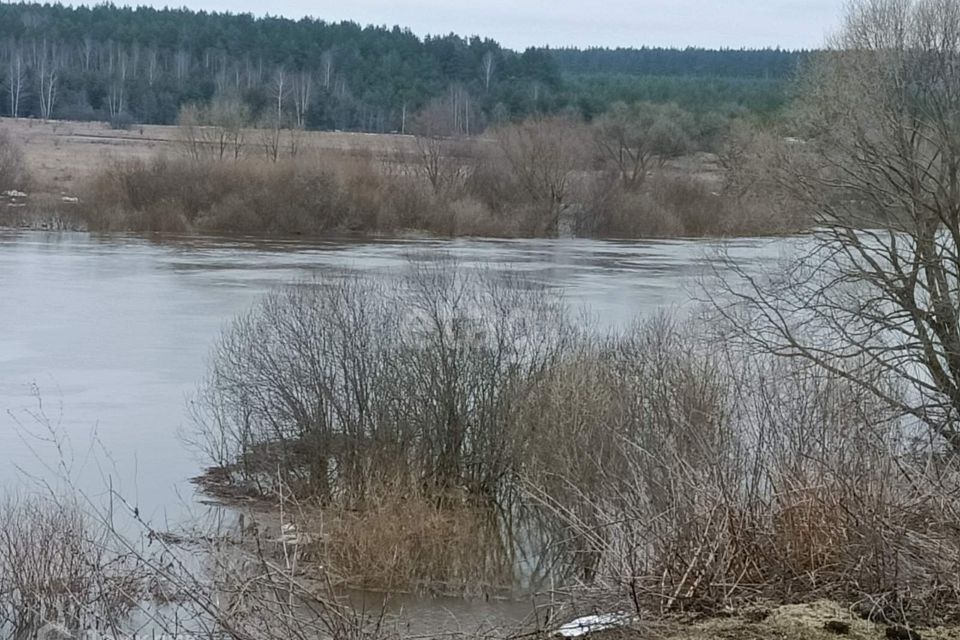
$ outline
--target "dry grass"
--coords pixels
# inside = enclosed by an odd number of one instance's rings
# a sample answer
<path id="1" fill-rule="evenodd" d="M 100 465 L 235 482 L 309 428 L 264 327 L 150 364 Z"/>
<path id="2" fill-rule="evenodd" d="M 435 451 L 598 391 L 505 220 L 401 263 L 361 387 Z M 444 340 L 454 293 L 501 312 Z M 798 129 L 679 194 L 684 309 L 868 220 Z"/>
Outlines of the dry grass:
<path id="1" fill-rule="evenodd" d="M 427 496 L 415 488 L 395 485 L 384 485 L 372 491 L 365 500 L 349 509 L 325 509 L 322 528 L 313 520 L 311 531 L 323 530 L 322 540 L 309 550 L 340 583 L 350 587 L 391 591 L 419 591 L 437 594 L 478 595 L 501 589 L 508 592 L 514 584 L 512 557 L 503 547 L 504 541 L 497 523 L 484 508 L 470 505 L 469 496 L 452 491 L 443 496 Z"/>
<path id="2" fill-rule="evenodd" d="M 651 626 L 626 637 L 647 637 L 652 632 L 666 640 L 712 640 L 718 638 L 734 638 L 746 640 L 768 640 L 772 638 L 782 638 L 788 640 L 835 640 L 840 637 L 852 640 L 880 640 L 896 636 L 888 636 L 889 625 L 875 623 L 864 619 L 849 608 L 828 600 L 818 600 L 810 603 L 748 607 L 721 617 L 690 621 L 669 621 Z M 958 629 L 949 627 L 922 627 L 913 631 L 918 637 L 945 640 L 958 637 Z M 901 637 L 906 637 L 905 630 L 901 630 Z"/>
<path id="3" fill-rule="evenodd" d="M 891 622 L 955 620 L 960 616 L 960 547 L 951 531 L 958 516 L 960 477 L 954 460 L 942 460 L 935 449 L 914 445 L 895 415 L 874 398 L 842 378 L 783 361 L 698 345 L 698 333 L 655 323 L 601 350 L 580 354 L 548 378 L 543 398 L 531 406 L 527 424 L 546 441 L 530 445 L 535 457 L 528 465 L 531 494 L 559 521 L 573 575 L 602 594 L 620 593 L 621 606 L 660 613 L 695 610 L 713 613 L 754 601 L 804 602 L 823 597 L 866 606 L 877 619 Z"/>
<path id="4" fill-rule="evenodd" d="M 438 194 L 417 175 L 385 170 L 383 164 L 369 156 L 337 156 L 325 155 L 268 162 L 256 157 L 228 163 L 198 161 L 181 156 L 162 156 L 146 161 L 132 160 L 112 165 L 93 178 L 81 192 L 79 211 L 91 229 L 113 231 L 182 232 L 198 231 L 258 235 L 298 235 L 317 236 L 332 233 L 379 233 L 424 232 L 442 236 L 480 235 L 485 236 L 539 235 L 541 211 L 536 205 L 523 200 L 494 211 L 468 193 Z"/>
<path id="5" fill-rule="evenodd" d="M 159 154 L 177 154 L 182 146 L 180 127 L 160 125 L 135 125 L 126 130 L 112 129 L 107 123 L 0 118 L 0 131 L 4 131 L 25 150 L 26 161 L 39 191 L 56 195 L 74 195 L 85 182 L 105 166 L 134 160 L 147 161 Z M 302 132 L 299 143 L 304 154 L 334 153 L 339 155 L 372 154 L 378 157 L 386 157 L 397 147 L 413 149 L 413 141 L 411 136 L 331 132 Z M 251 145 L 248 156 L 261 153 L 252 146 L 259 140 L 259 133 L 253 129 L 244 132 Z"/>
<path id="6" fill-rule="evenodd" d="M 0 129 L 0 192 L 11 190 L 25 191 L 29 186 L 30 177 L 27 169 L 22 146 L 5 130 Z"/>
<path id="7" fill-rule="evenodd" d="M 681 615 L 655 619 L 643 618 L 618 629 L 614 629 L 591 635 L 606 640 L 640 640 L 653 637 L 663 640 L 715 640 L 719 639 L 754 640 L 836 640 L 843 637 L 852 640 L 879 640 L 910 637 L 943 640 L 954 640 L 960 636 L 960 629 L 953 626 L 920 626 L 907 628 L 868 621 L 848 607 L 831 600 L 818 600 L 808 603 L 796 604 L 763 603 L 725 611 L 723 615 L 710 617 Z M 594 609 L 587 602 L 575 609 L 587 615 Z"/>
<path id="8" fill-rule="evenodd" d="M 3 120 L 0 127 L 21 148 L 34 184 L 28 202 L 33 218 L 55 227 L 50 203 L 62 209 L 61 198 L 79 197 L 87 226 L 97 230 L 215 232 L 263 235 L 424 232 L 444 236 L 551 236 L 567 234 L 607 237 L 723 236 L 779 233 L 799 228 L 796 217 L 783 214 L 785 203 L 756 190 L 746 193 L 724 189 L 725 174 L 742 180 L 743 169 L 721 169 L 705 154 L 677 159 L 663 168 L 639 192 L 625 191 L 620 181 L 593 167 L 585 127 L 555 118 L 499 129 L 493 137 L 458 140 L 418 139 L 411 136 L 280 131 L 277 164 L 261 147 L 264 131 L 244 130 L 240 161 L 192 153 L 179 127 L 145 126 L 119 132 L 104 124 Z"/>

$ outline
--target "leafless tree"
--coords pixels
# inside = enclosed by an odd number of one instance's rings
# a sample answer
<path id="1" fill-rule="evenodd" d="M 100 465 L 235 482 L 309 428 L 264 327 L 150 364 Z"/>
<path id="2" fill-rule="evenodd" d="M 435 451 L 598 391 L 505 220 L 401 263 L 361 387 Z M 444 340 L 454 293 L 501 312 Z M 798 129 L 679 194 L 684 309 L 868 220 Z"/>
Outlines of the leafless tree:
<path id="1" fill-rule="evenodd" d="M 91 36 L 87 35 L 83 37 L 81 48 L 81 67 L 83 71 L 89 71 L 90 69 L 96 44 Z"/>
<path id="2" fill-rule="evenodd" d="M 189 52 L 179 48 L 174 55 L 174 62 L 175 72 L 178 84 L 182 83 L 190 71 L 191 64 L 191 60 Z"/>
<path id="3" fill-rule="evenodd" d="M 456 153 L 462 143 L 454 116 L 446 100 L 434 100 L 418 113 L 411 125 L 411 129 L 415 136 L 416 156 L 414 166 L 417 173 L 430 184 L 435 194 L 444 195 L 463 180 L 466 171 L 463 163 Z"/>
<path id="4" fill-rule="evenodd" d="M 661 167 L 667 161 L 685 153 L 691 146 L 688 132 L 691 126 L 691 116 L 674 105 L 656 105 L 649 103 L 635 103 L 630 105 L 621 102 L 613 105 L 608 113 L 599 119 L 595 126 L 595 138 L 597 146 L 605 160 L 611 163 L 621 177 L 625 187 L 635 189 L 642 185 L 653 166 Z"/>
<path id="5" fill-rule="evenodd" d="M 211 127 L 211 133 L 214 139 L 215 147 L 219 158 L 231 157 L 235 160 L 241 156 L 245 142 L 245 132 L 250 123 L 250 116 L 248 107 L 236 96 L 219 96 L 212 101 L 208 108 L 207 124 Z"/>
<path id="6" fill-rule="evenodd" d="M 186 105 L 180 108 L 177 121 L 178 127 L 178 136 L 184 152 L 189 156 L 196 160 L 200 159 L 205 153 L 203 134 L 204 113 L 202 108 L 195 105 Z"/>
<path id="7" fill-rule="evenodd" d="M 492 51 L 487 51 L 482 58 L 481 65 L 482 76 L 485 90 L 489 91 L 495 68 L 495 58 Z"/>
<path id="8" fill-rule="evenodd" d="M 321 80 L 325 90 L 330 90 L 334 79 L 334 53 L 331 49 L 323 53 L 321 57 Z"/>
<path id="9" fill-rule="evenodd" d="M 11 41 L 10 45 L 9 60 L 9 67 L 6 81 L 9 95 L 10 115 L 14 118 L 19 117 L 21 101 L 24 95 L 24 87 L 26 79 L 26 66 L 21 48 L 18 43 Z"/>
<path id="10" fill-rule="evenodd" d="M 304 128 L 305 122 L 306 114 L 310 107 L 311 98 L 313 93 L 313 79 L 310 71 L 303 71 L 294 75 L 294 100 L 296 123 L 297 127 Z"/>
<path id="11" fill-rule="evenodd" d="M 146 56 L 147 60 L 146 64 L 147 70 L 147 80 L 149 86 L 153 86 L 158 74 L 159 66 L 159 53 L 156 46 L 152 45 L 147 49 Z"/>
<path id="12" fill-rule="evenodd" d="M 110 90 L 108 96 L 108 105 L 111 119 L 115 119 L 125 112 L 126 106 L 126 87 L 128 67 L 128 58 L 125 51 L 118 49 L 118 54 L 117 71 L 115 76 L 111 81 Z"/>
<path id="13" fill-rule="evenodd" d="M 210 376 L 198 400 L 198 438 L 219 464 L 225 461 L 239 483 L 261 490 L 273 488 L 278 465 L 287 484 L 329 503 L 336 496 L 352 501 L 365 499 L 370 488 L 388 480 L 412 487 L 429 487 L 431 497 L 465 488 L 470 498 L 504 506 L 517 496 L 511 480 L 524 436 L 515 421 L 513 408 L 530 390 L 538 372 L 556 358 L 571 334 L 560 306 L 534 287 L 516 287 L 494 276 L 472 275 L 453 264 L 416 266 L 392 287 L 370 281 L 307 283 L 275 293 L 226 332 L 217 347 Z"/>
<path id="14" fill-rule="evenodd" d="M 39 85 L 39 96 L 41 115 L 42 119 L 50 119 L 54 108 L 59 68 L 59 62 L 58 48 L 55 43 L 48 46 L 47 41 L 43 40 L 37 68 L 37 77 Z"/>
<path id="15" fill-rule="evenodd" d="M 740 278 L 725 287 L 727 303 L 715 297 L 715 307 L 741 329 L 737 335 L 749 345 L 781 355 L 802 358 L 875 394 L 929 433 L 932 441 L 960 453 L 960 177 L 960 72 L 956 63 L 960 52 L 960 3 L 956 0 L 861 0 L 850 5 L 842 31 L 819 57 L 805 85 L 797 137 L 781 155 L 777 167 L 779 178 L 817 223 L 816 234 L 798 243 L 798 256 L 781 273 L 765 277 L 739 269 Z M 910 391 L 906 395 L 894 394 L 859 368 L 864 361 Z"/>
<path id="16" fill-rule="evenodd" d="M 266 158 L 273 162 L 279 161 L 282 147 L 282 133 L 284 128 L 282 120 L 272 116 L 264 116 L 260 121 L 257 128 L 259 134 L 260 144 Z"/>
<path id="17" fill-rule="evenodd" d="M 496 134 L 500 149 L 515 178 L 533 204 L 540 212 L 542 232 L 558 233 L 561 215 L 570 207 L 575 170 L 582 166 L 587 143 L 583 129 L 577 124 L 562 118 L 541 118 L 537 117 L 517 125 L 512 125 L 500 128 Z"/>
<path id="18" fill-rule="evenodd" d="M 470 95 L 463 87 L 457 86 L 451 86 L 449 93 L 448 105 L 451 113 L 452 122 L 454 130 L 459 134 L 468 136 L 471 135 L 471 126 L 476 127 L 476 115 L 474 112 L 474 106 Z"/>
<path id="19" fill-rule="evenodd" d="M 271 85 L 272 96 L 276 105 L 276 122 L 279 123 L 283 121 L 283 108 L 288 89 L 288 74 L 282 66 L 275 69 Z"/>
<path id="20" fill-rule="evenodd" d="M 195 159 L 210 157 L 220 160 L 231 158 L 235 160 L 241 158 L 246 142 L 246 128 L 250 123 L 249 111 L 240 99 L 234 96 L 216 96 L 207 106 L 187 105 L 181 108 L 178 118 L 179 137 L 187 154 Z"/>

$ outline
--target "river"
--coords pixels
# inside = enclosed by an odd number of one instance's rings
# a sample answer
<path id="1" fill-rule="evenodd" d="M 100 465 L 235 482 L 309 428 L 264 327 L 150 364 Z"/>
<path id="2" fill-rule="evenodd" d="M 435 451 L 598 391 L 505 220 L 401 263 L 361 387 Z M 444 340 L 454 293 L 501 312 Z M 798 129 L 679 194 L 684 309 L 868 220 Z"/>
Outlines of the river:
<path id="1" fill-rule="evenodd" d="M 183 441 L 190 428 L 188 400 L 204 375 L 208 353 L 222 327 L 273 287 L 304 278 L 344 277 L 363 272 L 384 278 L 394 278 L 409 260 L 430 260 L 442 255 L 453 256 L 466 266 L 524 273 L 564 296 L 565 301 L 605 327 L 621 326 L 662 309 L 680 310 L 690 303 L 695 280 L 721 245 L 709 241 L 475 240 L 411 240 L 288 242 L 213 238 L 144 237 L 0 230 L 0 487 L 8 491 L 67 474 L 84 491 L 95 494 L 110 483 L 154 523 L 180 519 L 197 504 L 189 479 L 205 466 Z M 761 268 L 776 261 L 783 250 L 783 240 L 749 239 L 724 242 L 729 255 L 745 268 Z M 62 453 L 53 446 L 48 430 L 62 443 Z"/>

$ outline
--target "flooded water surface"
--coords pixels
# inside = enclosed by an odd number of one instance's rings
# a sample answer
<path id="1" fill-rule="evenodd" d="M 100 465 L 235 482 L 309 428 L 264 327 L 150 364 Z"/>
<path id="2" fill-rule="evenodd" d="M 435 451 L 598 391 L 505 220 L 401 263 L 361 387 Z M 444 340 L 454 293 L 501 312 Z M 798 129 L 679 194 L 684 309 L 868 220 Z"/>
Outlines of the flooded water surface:
<path id="1" fill-rule="evenodd" d="M 471 267 L 523 273 L 561 294 L 573 308 L 586 310 L 597 325 L 618 326 L 665 308 L 681 309 L 690 303 L 694 281 L 720 245 L 697 241 L 609 242 L 579 240 L 453 241 L 425 240 L 303 243 L 213 239 L 149 239 L 67 233 L 0 231 L 0 482 L 5 490 L 66 474 L 92 495 L 110 483 L 155 522 L 178 519 L 196 501 L 189 480 L 205 466 L 183 439 L 190 429 L 189 398 L 204 375 L 209 351 L 222 327 L 273 287 L 305 278 L 346 277 L 361 272 L 388 279 L 402 272 L 408 262 L 450 256 Z M 759 239 L 728 242 L 728 254 L 748 268 L 773 263 L 781 253 L 781 242 Z M 64 443 L 62 454 L 52 446 L 50 431 Z M 430 615 L 444 617 L 444 608 L 433 607 Z"/>

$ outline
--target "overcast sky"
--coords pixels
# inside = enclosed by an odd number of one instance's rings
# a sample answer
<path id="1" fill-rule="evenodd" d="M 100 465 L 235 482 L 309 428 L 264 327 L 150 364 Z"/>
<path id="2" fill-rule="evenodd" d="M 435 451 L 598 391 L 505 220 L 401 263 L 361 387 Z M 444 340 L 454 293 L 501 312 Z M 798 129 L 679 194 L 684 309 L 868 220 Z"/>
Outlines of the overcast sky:
<path id="1" fill-rule="evenodd" d="M 407 26 L 419 35 L 451 33 L 492 37 L 509 48 L 520 49 L 535 45 L 566 46 L 660 46 L 749 47 L 780 46 L 786 48 L 809 48 L 818 46 L 839 22 L 843 0 L 273 0 L 184 0 L 188 8 L 279 15 L 296 18 L 307 15 L 331 21 L 351 20 L 364 24 Z M 160 7 L 164 2 L 150 1 Z"/>

